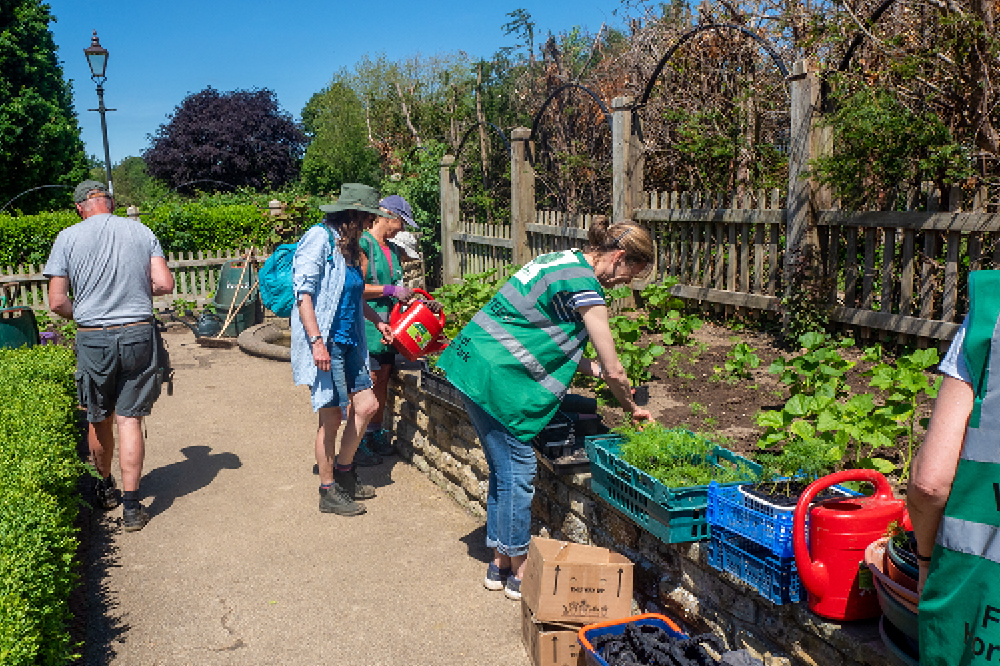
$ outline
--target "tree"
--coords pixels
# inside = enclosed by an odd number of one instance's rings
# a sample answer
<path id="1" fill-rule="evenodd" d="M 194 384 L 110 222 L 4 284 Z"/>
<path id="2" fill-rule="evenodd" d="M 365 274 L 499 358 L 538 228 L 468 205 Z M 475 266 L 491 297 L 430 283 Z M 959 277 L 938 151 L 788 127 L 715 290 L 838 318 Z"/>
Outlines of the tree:
<path id="1" fill-rule="evenodd" d="M 15 196 L 31 188 L 50 184 L 73 185 L 86 177 L 87 163 L 72 102 L 71 85 L 64 80 L 49 25 L 54 18 L 41 0 L 0 0 L 0 137 L 0 206 Z M 69 190 L 50 189 L 19 199 L 17 207 L 34 212 L 55 205 L 69 205 Z"/>
<path id="2" fill-rule="evenodd" d="M 297 178 L 306 137 L 302 130 L 289 115 L 281 110 L 274 92 L 268 89 L 240 90 L 224 93 L 209 87 L 203 91 L 187 96 L 151 138 L 152 145 L 143 155 L 148 173 L 174 187 L 193 180 L 210 179 L 222 181 L 234 187 L 279 188 Z"/>
<path id="3" fill-rule="evenodd" d="M 335 78 L 329 86 L 312 96 L 302 112 L 303 127 L 311 141 L 306 151 L 301 174 L 302 182 L 311 194 L 324 194 L 337 191 L 343 182 L 358 182 L 376 186 L 380 179 L 379 154 L 369 143 L 364 106 L 351 88 L 344 82 Z"/>
<path id="4" fill-rule="evenodd" d="M 112 177 L 115 203 L 117 207 L 140 206 L 145 203 L 155 202 L 169 192 L 167 188 L 161 181 L 156 180 L 147 173 L 145 162 L 141 157 L 129 156 L 112 166 Z M 105 180 L 105 171 L 103 161 L 97 166 L 93 166 L 90 171 L 92 179 L 100 181 Z"/>

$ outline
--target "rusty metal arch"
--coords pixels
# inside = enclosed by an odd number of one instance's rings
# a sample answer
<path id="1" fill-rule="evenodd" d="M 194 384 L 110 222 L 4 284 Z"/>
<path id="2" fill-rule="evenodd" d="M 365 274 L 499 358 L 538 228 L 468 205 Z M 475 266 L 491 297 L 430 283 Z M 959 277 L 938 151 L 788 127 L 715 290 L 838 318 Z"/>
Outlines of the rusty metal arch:
<path id="1" fill-rule="evenodd" d="M 478 129 L 481 125 L 485 125 L 493 129 L 495 133 L 501 137 L 507 150 L 509 157 L 512 152 L 512 147 L 505 133 L 496 125 L 487 121 L 478 121 L 469 127 L 463 136 L 455 153 L 455 163 L 457 164 L 462 151 L 466 142 L 473 130 Z"/>
<path id="2" fill-rule="evenodd" d="M 865 36 L 865 32 L 860 29 L 853 39 L 846 52 L 837 71 L 842 72 L 847 70 L 856 51 L 864 40 Z M 868 27 L 874 25 L 896 0 L 885 0 L 870 16 L 866 23 Z"/>
<path id="3" fill-rule="evenodd" d="M 49 184 L 35 187 L 22 192 L 11 199 L 0 208 L 0 213 L 2 213 L 8 206 L 21 197 L 32 192 L 49 188 L 65 188 L 72 189 L 76 186 L 70 185 L 63 185 Z"/>
<path id="4" fill-rule="evenodd" d="M 666 64 L 683 44 L 695 36 L 707 30 L 731 29 L 739 31 L 755 40 L 767 53 L 785 78 L 789 78 L 789 71 L 771 43 L 748 28 L 737 24 L 723 24 L 707 24 L 696 27 L 681 36 L 675 44 L 670 47 L 658 64 L 648 81 L 642 97 L 636 106 L 641 106 L 645 104 L 650 96 L 657 80 Z"/>
<path id="5" fill-rule="evenodd" d="M 538 127 L 542 117 L 549 104 L 553 101 L 556 96 L 566 89 L 575 88 L 587 93 L 598 105 L 601 110 L 610 129 L 612 126 L 612 116 L 610 111 L 602 99 L 592 90 L 580 84 L 574 83 L 568 83 L 562 85 L 552 92 L 544 102 L 535 116 L 532 123 L 531 132 L 528 139 L 529 142 L 535 139 Z"/>

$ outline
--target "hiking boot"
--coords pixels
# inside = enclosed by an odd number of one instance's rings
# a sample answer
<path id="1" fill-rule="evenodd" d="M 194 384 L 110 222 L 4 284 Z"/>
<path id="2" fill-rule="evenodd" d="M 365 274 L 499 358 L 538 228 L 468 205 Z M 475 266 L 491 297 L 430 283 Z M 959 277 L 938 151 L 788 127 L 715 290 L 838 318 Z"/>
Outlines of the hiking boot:
<path id="1" fill-rule="evenodd" d="M 98 479 L 95 484 L 94 492 L 96 505 L 104 510 L 111 510 L 117 507 L 121 503 L 113 475 L 109 475 L 106 479 Z"/>
<path id="2" fill-rule="evenodd" d="M 353 464 L 363 467 L 377 466 L 383 462 L 382 457 L 374 453 L 366 446 L 365 439 L 363 438 L 354 456 Z"/>
<path id="3" fill-rule="evenodd" d="M 121 522 L 121 527 L 124 532 L 132 532 L 141 530 L 149 521 L 149 516 L 140 503 L 136 509 L 129 509 L 127 506 L 123 511 L 123 516 Z"/>
<path id="4" fill-rule="evenodd" d="M 394 454 L 395 450 L 389 440 L 388 433 L 383 429 L 366 433 L 364 440 L 363 440 L 367 448 L 376 455 L 387 457 Z"/>
<path id="5" fill-rule="evenodd" d="M 359 482 L 355 463 L 349 471 L 339 471 L 335 469 L 333 474 L 336 485 L 350 498 L 356 500 L 364 500 L 376 498 L 376 491 L 373 486 L 365 484 Z"/>
<path id="6" fill-rule="evenodd" d="M 332 513 L 344 516 L 357 516 L 366 513 L 366 508 L 362 505 L 355 502 L 349 497 L 335 484 L 328 489 L 320 488 L 319 510 L 324 513 Z"/>

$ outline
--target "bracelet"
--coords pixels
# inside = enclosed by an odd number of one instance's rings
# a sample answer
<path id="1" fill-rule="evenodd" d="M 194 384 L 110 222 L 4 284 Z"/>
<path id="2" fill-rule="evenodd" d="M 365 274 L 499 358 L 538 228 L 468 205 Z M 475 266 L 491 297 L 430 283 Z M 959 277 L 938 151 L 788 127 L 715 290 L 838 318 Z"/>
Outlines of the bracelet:
<path id="1" fill-rule="evenodd" d="M 919 562 L 930 562 L 932 558 L 933 557 L 926 557 L 921 555 L 917 552 L 915 550 L 914 554 L 916 558 Z"/>

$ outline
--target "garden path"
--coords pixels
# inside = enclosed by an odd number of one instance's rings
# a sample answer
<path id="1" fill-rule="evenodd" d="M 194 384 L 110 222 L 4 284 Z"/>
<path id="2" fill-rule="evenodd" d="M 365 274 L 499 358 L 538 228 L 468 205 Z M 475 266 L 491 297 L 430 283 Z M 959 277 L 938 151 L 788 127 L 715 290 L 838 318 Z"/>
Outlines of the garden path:
<path id="1" fill-rule="evenodd" d="M 201 348 L 187 329 L 173 329 L 166 336 L 176 371 L 174 396 L 163 395 L 147 421 L 147 451 L 142 493 L 153 519 L 141 532 L 126 534 L 118 530 L 119 508 L 97 522 L 87 553 L 87 638 L 82 662 L 90 666 L 271 665 L 491 665 L 528 663 L 520 639 L 520 606 L 480 586 L 487 560 L 482 523 L 464 512 L 415 468 L 393 457 L 379 467 L 361 470 L 362 479 L 377 486 L 379 494 L 363 517 L 347 518 L 318 513 L 317 477 L 312 474 L 315 421 L 305 387 L 293 387 L 289 364 L 250 357 L 237 350 Z"/>

